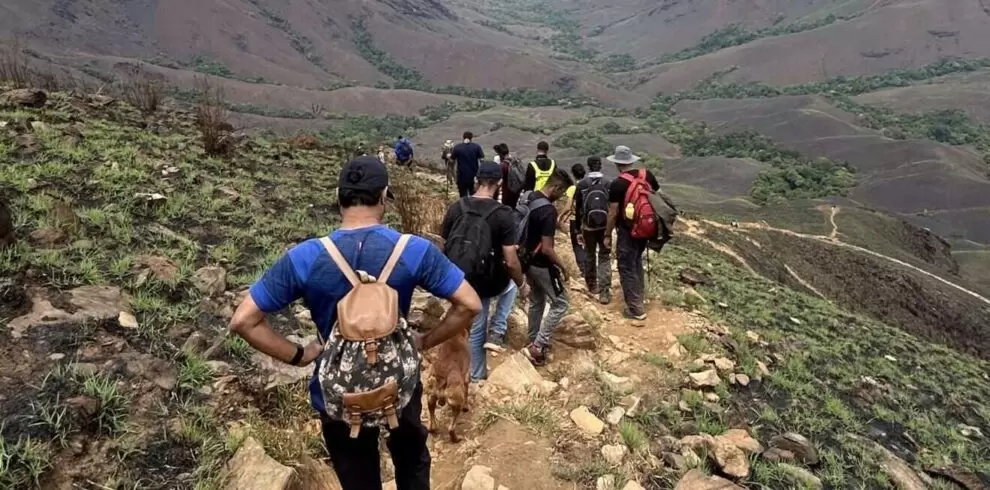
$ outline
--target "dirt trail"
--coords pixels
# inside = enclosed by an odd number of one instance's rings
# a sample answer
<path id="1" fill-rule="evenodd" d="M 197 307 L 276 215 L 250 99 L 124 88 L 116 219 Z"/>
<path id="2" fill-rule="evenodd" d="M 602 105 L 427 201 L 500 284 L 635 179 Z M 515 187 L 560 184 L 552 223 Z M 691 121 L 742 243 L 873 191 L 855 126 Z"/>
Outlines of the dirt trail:
<path id="1" fill-rule="evenodd" d="M 698 221 L 684 220 L 689 229 L 687 234 L 700 239 L 706 240 L 697 235 L 701 229 L 699 223 L 709 226 L 735 232 L 739 230 L 756 229 L 780 233 L 800 238 L 819 241 L 836 246 L 853 250 L 863 253 L 891 262 L 929 277 L 973 297 L 990 306 L 990 300 L 977 293 L 918 267 L 887 255 L 841 241 L 838 237 L 837 225 L 830 235 L 819 235 L 803 233 L 787 229 L 773 227 L 764 222 L 740 222 L 736 227 L 709 220 L 703 219 Z M 834 217 L 840 212 L 840 207 L 836 206 L 831 212 L 830 221 L 835 225 Z M 738 254 L 733 253 L 728 254 L 740 261 Z M 748 265 L 747 269 L 752 270 Z"/>
<path id="2" fill-rule="evenodd" d="M 684 233 L 689 236 L 696 239 L 729 256 L 754 275 L 759 274 L 749 265 L 747 261 L 732 249 L 725 245 L 714 241 L 704 236 L 705 234 L 704 230 L 698 226 L 698 222 L 686 219 L 682 221 L 688 228 Z"/>
<path id="3" fill-rule="evenodd" d="M 841 207 L 833 205 L 830 210 L 829 219 L 832 229 L 828 237 L 833 240 L 838 240 L 838 228 L 837 224 L 835 220 L 836 216 L 840 211 Z"/>

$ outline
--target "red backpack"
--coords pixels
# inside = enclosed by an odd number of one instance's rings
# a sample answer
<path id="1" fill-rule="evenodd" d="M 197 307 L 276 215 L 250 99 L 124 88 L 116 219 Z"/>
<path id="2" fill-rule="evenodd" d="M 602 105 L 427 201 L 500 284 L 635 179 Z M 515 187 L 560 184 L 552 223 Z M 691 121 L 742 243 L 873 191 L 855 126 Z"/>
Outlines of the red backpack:
<path id="1" fill-rule="evenodd" d="M 627 173 L 621 173 L 619 177 L 629 182 L 629 186 L 620 212 L 625 213 L 625 209 L 629 204 L 633 205 L 633 212 L 631 236 L 637 239 L 655 239 L 658 235 L 658 224 L 656 214 L 649 200 L 649 196 L 652 192 L 652 188 L 647 180 L 646 171 L 640 170 L 637 176 Z"/>

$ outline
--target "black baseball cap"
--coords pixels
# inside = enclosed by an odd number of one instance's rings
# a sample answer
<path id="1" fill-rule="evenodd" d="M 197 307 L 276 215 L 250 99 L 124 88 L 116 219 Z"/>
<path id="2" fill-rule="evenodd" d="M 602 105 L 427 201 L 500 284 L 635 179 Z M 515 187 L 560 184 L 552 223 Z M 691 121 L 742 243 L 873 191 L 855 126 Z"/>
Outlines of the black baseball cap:
<path id="1" fill-rule="evenodd" d="M 367 191 L 378 191 L 389 186 L 389 180 L 387 168 L 376 156 L 361 156 L 348 162 L 340 172 L 338 188 L 345 189 Z M 388 199 L 394 199 L 393 193 L 388 189 L 387 194 Z"/>
<path id="2" fill-rule="evenodd" d="M 501 166 L 493 161 L 482 161 L 479 166 L 477 177 L 478 179 L 497 180 L 502 178 L 502 173 Z"/>

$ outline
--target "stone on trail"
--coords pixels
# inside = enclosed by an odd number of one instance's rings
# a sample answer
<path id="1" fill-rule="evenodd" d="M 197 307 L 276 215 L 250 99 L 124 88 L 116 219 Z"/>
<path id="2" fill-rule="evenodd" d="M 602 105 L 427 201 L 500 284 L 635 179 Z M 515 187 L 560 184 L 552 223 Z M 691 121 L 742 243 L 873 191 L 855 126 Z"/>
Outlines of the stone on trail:
<path id="1" fill-rule="evenodd" d="M 248 437 L 227 464 L 228 477 L 224 490 L 285 490 L 289 485 L 294 473 L 293 469 L 283 465 L 266 454 L 263 447 L 253 438 Z"/>
<path id="2" fill-rule="evenodd" d="M 120 311 L 117 320 L 120 327 L 130 329 L 135 329 L 139 328 L 138 322 L 135 316 L 129 312 L 124 311 Z"/>
<path id="3" fill-rule="evenodd" d="M 221 295 L 226 289 L 227 285 L 226 278 L 226 271 L 223 267 L 217 266 L 207 266 L 199 269 L 193 274 L 192 281 L 193 285 L 202 293 L 208 296 L 213 297 Z"/>
<path id="4" fill-rule="evenodd" d="M 624 445 L 604 445 L 601 449 L 601 453 L 606 462 L 613 466 L 617 466 L 621 464 L 623 459 L 628 452 L 628 448 Z"/>
<path id="5" fill-rule="evenodd" d="M 490 373 L 486 387 L 496 387 L 517 394 L 526 394 L 534 391 L 541 394 L 550 394 L 556 387 L 556 383 L 544 380 L 525 355 L 521 352 L 516 352 L 509 357 L 500 365 Z"/>
<path id="6" fill-rule="evenodd" d="M 787 433 L 773 437 L 768 445 L 772 448 L 775 448 L 792 453 L 797 461 L 813 466 L 818 464 L 819 458 L 816 448 L 802 435 L 792 432 Z"/>
<path id="7" fill-rule="evenodd" d="M 488 467 L 479 465 L 474 465 L 467 473 L 461 485 L 461 490 L 495 490 L 495 481 L 491 474 L 492 469 Z"/>
<path id="8" fill-rule="evenodd" d="M 759 453 L 763 451 L 762 445 L 745 430 L 741 429 L 730 429 L 723 434 L 716 437 L 716 439 L 720 439 L 727 440 L 740 449 L 748 453 Z"/>
<path id="9" fill-rule="evenodd" d="M 588 410 L 588 408 L 584 406 L 580 406 L 570 412 L 570 418 L 581 431 L 589 435 L 596 436 L 602 433 L 604 429 L 604 423 Z"/>
<path id="10" fill-rule="evenodd" d="M 606 416 L 606 421 L 611 425 L 618 425 L 621 421 L 625 414 L 625 409 L 622 407 L 613 407 Z"/>
<path id="11" fill-rule="evenodd" d="M 744 478 L 749 476 L 750 470 L 749 460 L 744 452 L 735 445 L 732 440 L 716 437 L 711 445 L 712 455 L 715 461 L 725 474 L 738 478 Z"/>
<path id="12" fill-rule="evenodd" d="M 745 490 L 741 487 L 736 485 L 730 481 L 717 476 L 707 476 L 701 470 L 693 469 L 685 474 L 677 484 L 673 490 Z"/>
<path id="13" fill-rule="evenodd" d="M 776 467 L 784 476 L 788 480 L 793 484 L 795 488 L 799 488 L 813 490 L 819 490 L 823 489 L 823 485 L 820 479 L 807 469 L 784 463 L 779 463 Z"/>
<path id="14" fill-rule="evenodd" d="M 691 386 L 698 388 L 712 388 L 718 386 L 721 381 L 715 369 L 711 369 L 696 373 L 689 373 L 689 378 Z"/>
<path id="15" fill-rule="evenodd" d="M 266 385 L 264 390 L 270 390 L 280 386 L 292 384 L 308 378 L 313 374 L 313 366 L 308 366 L 296 367 L 275 360 L 271 357 L 259 352 L 252 353 L 252 361 L 258 367 L 263 381 Z M 317 337 L 314 335 L 302 338 L 290 334 L 287 339 L 292 342 L 305 346 L 314 340 Z"/>
<path id="16" fill-rule="evenodd" d="M 600 371 L 599 375 L 602 381 L 613 391 L 622 394 L 627 393 L 633 389 L 634 385 L 630 378 L 615 375 L 606 371 Z"/>
<path id="17" fill-rule="evenodd" d="M 559 342 L 574 348 L 579 349 L 592 350 L 596 348 L 597 342 L 597 337 L 594 330 L 585 320 L 581 314 L 575 313 L 570 315 L 565 316 L 558 325 L 554 332 L 554 339 Z"/>

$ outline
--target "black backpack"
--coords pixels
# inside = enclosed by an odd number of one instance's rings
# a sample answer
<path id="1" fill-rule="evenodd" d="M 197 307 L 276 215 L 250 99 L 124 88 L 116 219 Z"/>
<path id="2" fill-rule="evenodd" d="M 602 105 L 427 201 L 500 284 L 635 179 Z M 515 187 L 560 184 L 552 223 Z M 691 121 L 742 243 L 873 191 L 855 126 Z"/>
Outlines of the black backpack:
<path id="1" fill-rule="evenodd" d="M 475 208 L 484 208 L 477 202 L 470 205 L 467 198 L 457 201 L 462 213 L 456 220 L 444 245 L 444 254 L 465 273 L 465 278 L 473 287 L 488 278 L 492 277 L 496 263 L 494 248 L 492 242 L 492 232 L 487 220 L 500 207 L 497 202 L 491 201 L 489 209 L 480 210 Z"/>
<path id="2" fill-rule="evenodd" d="M 526 168 L 519 160 L 511 156 L 507 156 L 504 162 L 508 168 L 507 183 L 507 187 L 509 191 L 515 194 L 518 194 L 522 192 L 525 185 Z"/>
<path id="3" fill-rule="evenodd" d="M 581 190 L 583 207 L 581 211 L 584 228 L 588 230 L 602 230 L 606 228 L 608 215 L 609 203 L 609 191 L 608 193 L 609 182 L 602 177 L 597 177 L 590 180 L 590 184 L 585 188 Z"/>
<path id="4" fill-rule="evenodd" d="M 528 191 L 521 196 L 517 204 L 516 211 L 516 242 L 519 246 L 518 252 L 518 256 L 524 270 L 528 269 L 529 263 L 538 250 L 531 250 L 527 249 L 526 244 L 529 228 L 529 219 L 532 211 L 547 206 L 552 206 L 552 203 L 545 197 L 530 199 L 532 195 L 532 191 Z"/>

